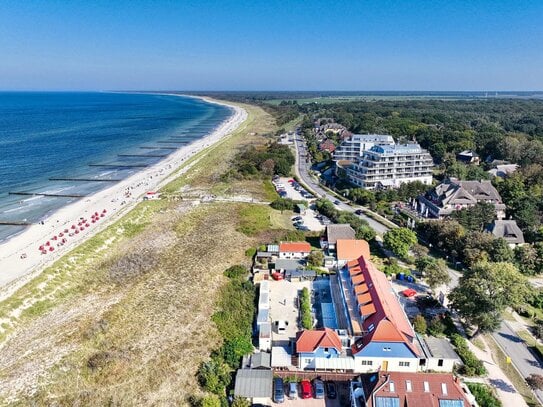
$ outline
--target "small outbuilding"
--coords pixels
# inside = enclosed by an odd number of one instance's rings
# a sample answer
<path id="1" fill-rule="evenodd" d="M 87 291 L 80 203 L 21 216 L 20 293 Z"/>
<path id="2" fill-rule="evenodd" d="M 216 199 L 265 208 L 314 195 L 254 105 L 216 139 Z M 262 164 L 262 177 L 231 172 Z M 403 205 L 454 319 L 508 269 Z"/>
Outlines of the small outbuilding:
<path id="1" fill-rule="evenodd" d="M 267 403 L 272 396 L 273 380 L 273 373 L 271 370 L 251 369 L 239 369 L 236 374 L 234 391 L 234 395 L 238 397 L 248 398 L 254 404 L 262 403 L 263 404 Z"/>

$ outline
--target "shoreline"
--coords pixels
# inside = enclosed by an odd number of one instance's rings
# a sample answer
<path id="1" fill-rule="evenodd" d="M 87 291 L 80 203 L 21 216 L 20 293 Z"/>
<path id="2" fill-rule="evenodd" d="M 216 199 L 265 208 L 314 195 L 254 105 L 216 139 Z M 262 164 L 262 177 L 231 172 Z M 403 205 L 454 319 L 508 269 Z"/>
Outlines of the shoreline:
<path id="1" fill-rule="evenodd" d="M 183 173 L 180 167 L 192 156 L 218 142 L 238 128 L 247 119 L 247 111 L 241 107 L 206 97 L 167 93 L 161 93 L 165 95 L 193 98 L 228 107 L 233 111 L 232 115 L 212 132 L 177 150 L 157 163 L 134 174 L 120 182 L 61 208 L 44 220 L 44 224 L 32 225 L 20 233 L 0 244 L 0 301 L 8 297 L 19 288 L 78 245 L 106 228 L 136 206 L 148 191 L 156 191 L 173 179 Z M 66 243 L 58 247 L 51 237 L 60 233 L 67 229 L 72 231 L 72 225 L 77 224 L 82 217 L 88 220 L 95 213 L 103 216 L 95 223 L 68 238 Z M 50 240 L 55 246 L 54 251 L 43 254 L 37 248 Z M 129 198 L 124 195 L 127 191 L 131 192 Z M 21 258 L 24 253 L 25 258 Z"/>

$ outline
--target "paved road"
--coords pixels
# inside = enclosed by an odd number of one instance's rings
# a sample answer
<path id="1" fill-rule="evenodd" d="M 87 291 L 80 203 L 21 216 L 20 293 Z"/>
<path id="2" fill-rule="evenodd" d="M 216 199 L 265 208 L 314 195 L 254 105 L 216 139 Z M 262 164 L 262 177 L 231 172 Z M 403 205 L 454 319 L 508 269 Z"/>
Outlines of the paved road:
<path id="1" fill-rule="evenodd" d="M 296 157 L 296 164 L 295 166 L 296 174 L 304 184 L 320 197 L 324 197 L 333 202 L 337 200 L 336 197 L 321 187 L 318 182 L 313 179 L 309 174 L 310 164 L 306 163 L 307 151 L 304 142 L 299 135 L 295 137 Z M 389 230 L 388 227 L 363 214 L 358 216 L 367 221 L 370 226 L 381 236 Z M 362 207 L 356 206 L 351 206 L 341 202 L 336 207 L 341 210 L 352 212 L 358 209 L 362 209 Z"/>
<path id="2" fill-rule="evenodd" d="M 535 356 L 530 352 L 525 343 L 516 333 L 506 321 L 503 321 L 499 329 L 492 334 L 493 337 L 500 346 L 504 349 L 506 354 L 511 357 L 513 363 L 523 377 L 526 377 L 533 373 L 543 375 L 543 368 Z M 543 391 L 536 391 L 536 394 L 540 402 L 543 402 Z"/>

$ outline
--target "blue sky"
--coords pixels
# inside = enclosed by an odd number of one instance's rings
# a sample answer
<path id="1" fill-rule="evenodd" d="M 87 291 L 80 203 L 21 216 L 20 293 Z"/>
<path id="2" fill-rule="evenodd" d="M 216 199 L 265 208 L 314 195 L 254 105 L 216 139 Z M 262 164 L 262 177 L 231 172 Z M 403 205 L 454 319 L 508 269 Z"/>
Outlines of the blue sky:
<path id="1" fill-rule="evenodd" d="M 263 1 L 205 1 L 17 1 L 3 0 L 0 6 L 0 90 L 63 90 L 146 89 L 212 90 L 543 90 L 543 1 L 503 0 L 319 1 Z"/>

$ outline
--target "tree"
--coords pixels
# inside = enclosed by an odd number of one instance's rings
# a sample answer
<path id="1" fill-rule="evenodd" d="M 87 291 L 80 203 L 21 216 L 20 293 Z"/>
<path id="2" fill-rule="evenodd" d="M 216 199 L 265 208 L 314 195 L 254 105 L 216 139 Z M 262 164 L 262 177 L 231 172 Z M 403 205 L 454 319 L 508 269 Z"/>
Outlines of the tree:
<path id="1" fill-rule="evenodd" d="M 221 407 L 221 403 L 219 397 L 216 395 L 208 395 L 204 397 L 203 397 L 198 404 L 201 407 Z"/>
<path id="2" fill-rule="evenodd" d="M 448 272 L 448 267 L 446 263 L 443 259 L 436 259 L 429 256 L 418 259 L 416 262 L 417 269 L 422 273 L 424 278 L 428 285 L 432 290 L 439 286 L 443 284 L 447 284 L 450 282 L 451 278 Z"/>
<path id="3" fill-rule="evenodd" d="M 538 255 L 536 250 L 533 245 L 525 244 L 527 245 L 517 246 L 514 251 L 515 260 L 520 272 L 525 275 L 532 275 L 536 274 L 536 268 L 538 261 Z"/>
<path id="4" fill-rule="evenodd" d="M 275 162 L 272 158 L 268 159 L 263 162 L 262 163 L 260 167 L 263 174 L 270 177 L 274 174 Z"/>
<path id="5" fill-rule="evenodd" d="M 421 258 L 427 256 L 429 252 L 429 249 L 426 247 L 420 244 L 416 243 L 411 249 L 416 258 L 420 259 Z"/>
<path id="6" fill-rule="evenodd" d="M 242 397 L 238 397 L 236 396 L 233 401 L 231 405 L 231 407 L 249 407 L 251 406 L 251 402 L 247 399 Z"/>
<path id="7" fill-rule="evenodd" d="M 205 390 L 218 395 L 221 396 L 225 394 L 226 387 L 231 381 L 230 369 L 227 364 L 221 361 L 219 357 L 212 357 L 212 359 L 201 364 L 198 373 L 198 379 L 201 385 Z"/>
<path id="8" fill-rule="evenodd" d="M 496 215 L 496 210 L 494 205 L 492 204 L 480 202 L 472 207 L 466 208 L 453 212 L 452 218 L 457 220 L 464 227 L 469 230 L 476 231 L 482 231 L 485 225 L 492 222 Z"/>
<path id="9" fill-rule="evenodd" d="M 526 381 L 530 387 L 534 390 L 543 390 L 543 375 L 536 374 L 532 373 L 531 375 L 526 378 Z"/>
<path id="10" fill-rule="evenodd" d="M 405 228 L 398 228 L 387 231 L 384 235 L 383 241 L 384 241 L 385 248 L 392 251 L 395 254 L 400 257 L 406 257 L 408 253 L 410 248 L 417 242 L 417 237 L 415 233 L 409 229 Z"/>
<path id="11" fill-rule="evenodd" d="M 324 256 L 323 252 L 319 250 L 317 250 L 311 252 L 308 256 L 307 260 L 309 265 L 313 266 L 318 267 L 322 266 L 324 261 Z"/>
<path id="12" fill-rule="evenodd" d="M 477 333 L 484 332 L 490 332 L 496 329 L 501 322 L 501 314 L 507 307 L 521 304 L 528 292 L 527 284 L 525 279 L 513 264 L 501 262 L 501 263 L 480 262 L 476 264 L 462 276 L 458 286 L 453 289 L 449 297 L 452 305 L 468 323 L 477 326 Z"/>
<path id="13" fill-rule="evenodd" d="M 415 331 L 420 334 L 426 334 L 427 328 L 427 324 L 426 320 L 423 315 L 419 314 L 417 315 L 416 315 L 413 321 L 413 326 Z"/>

